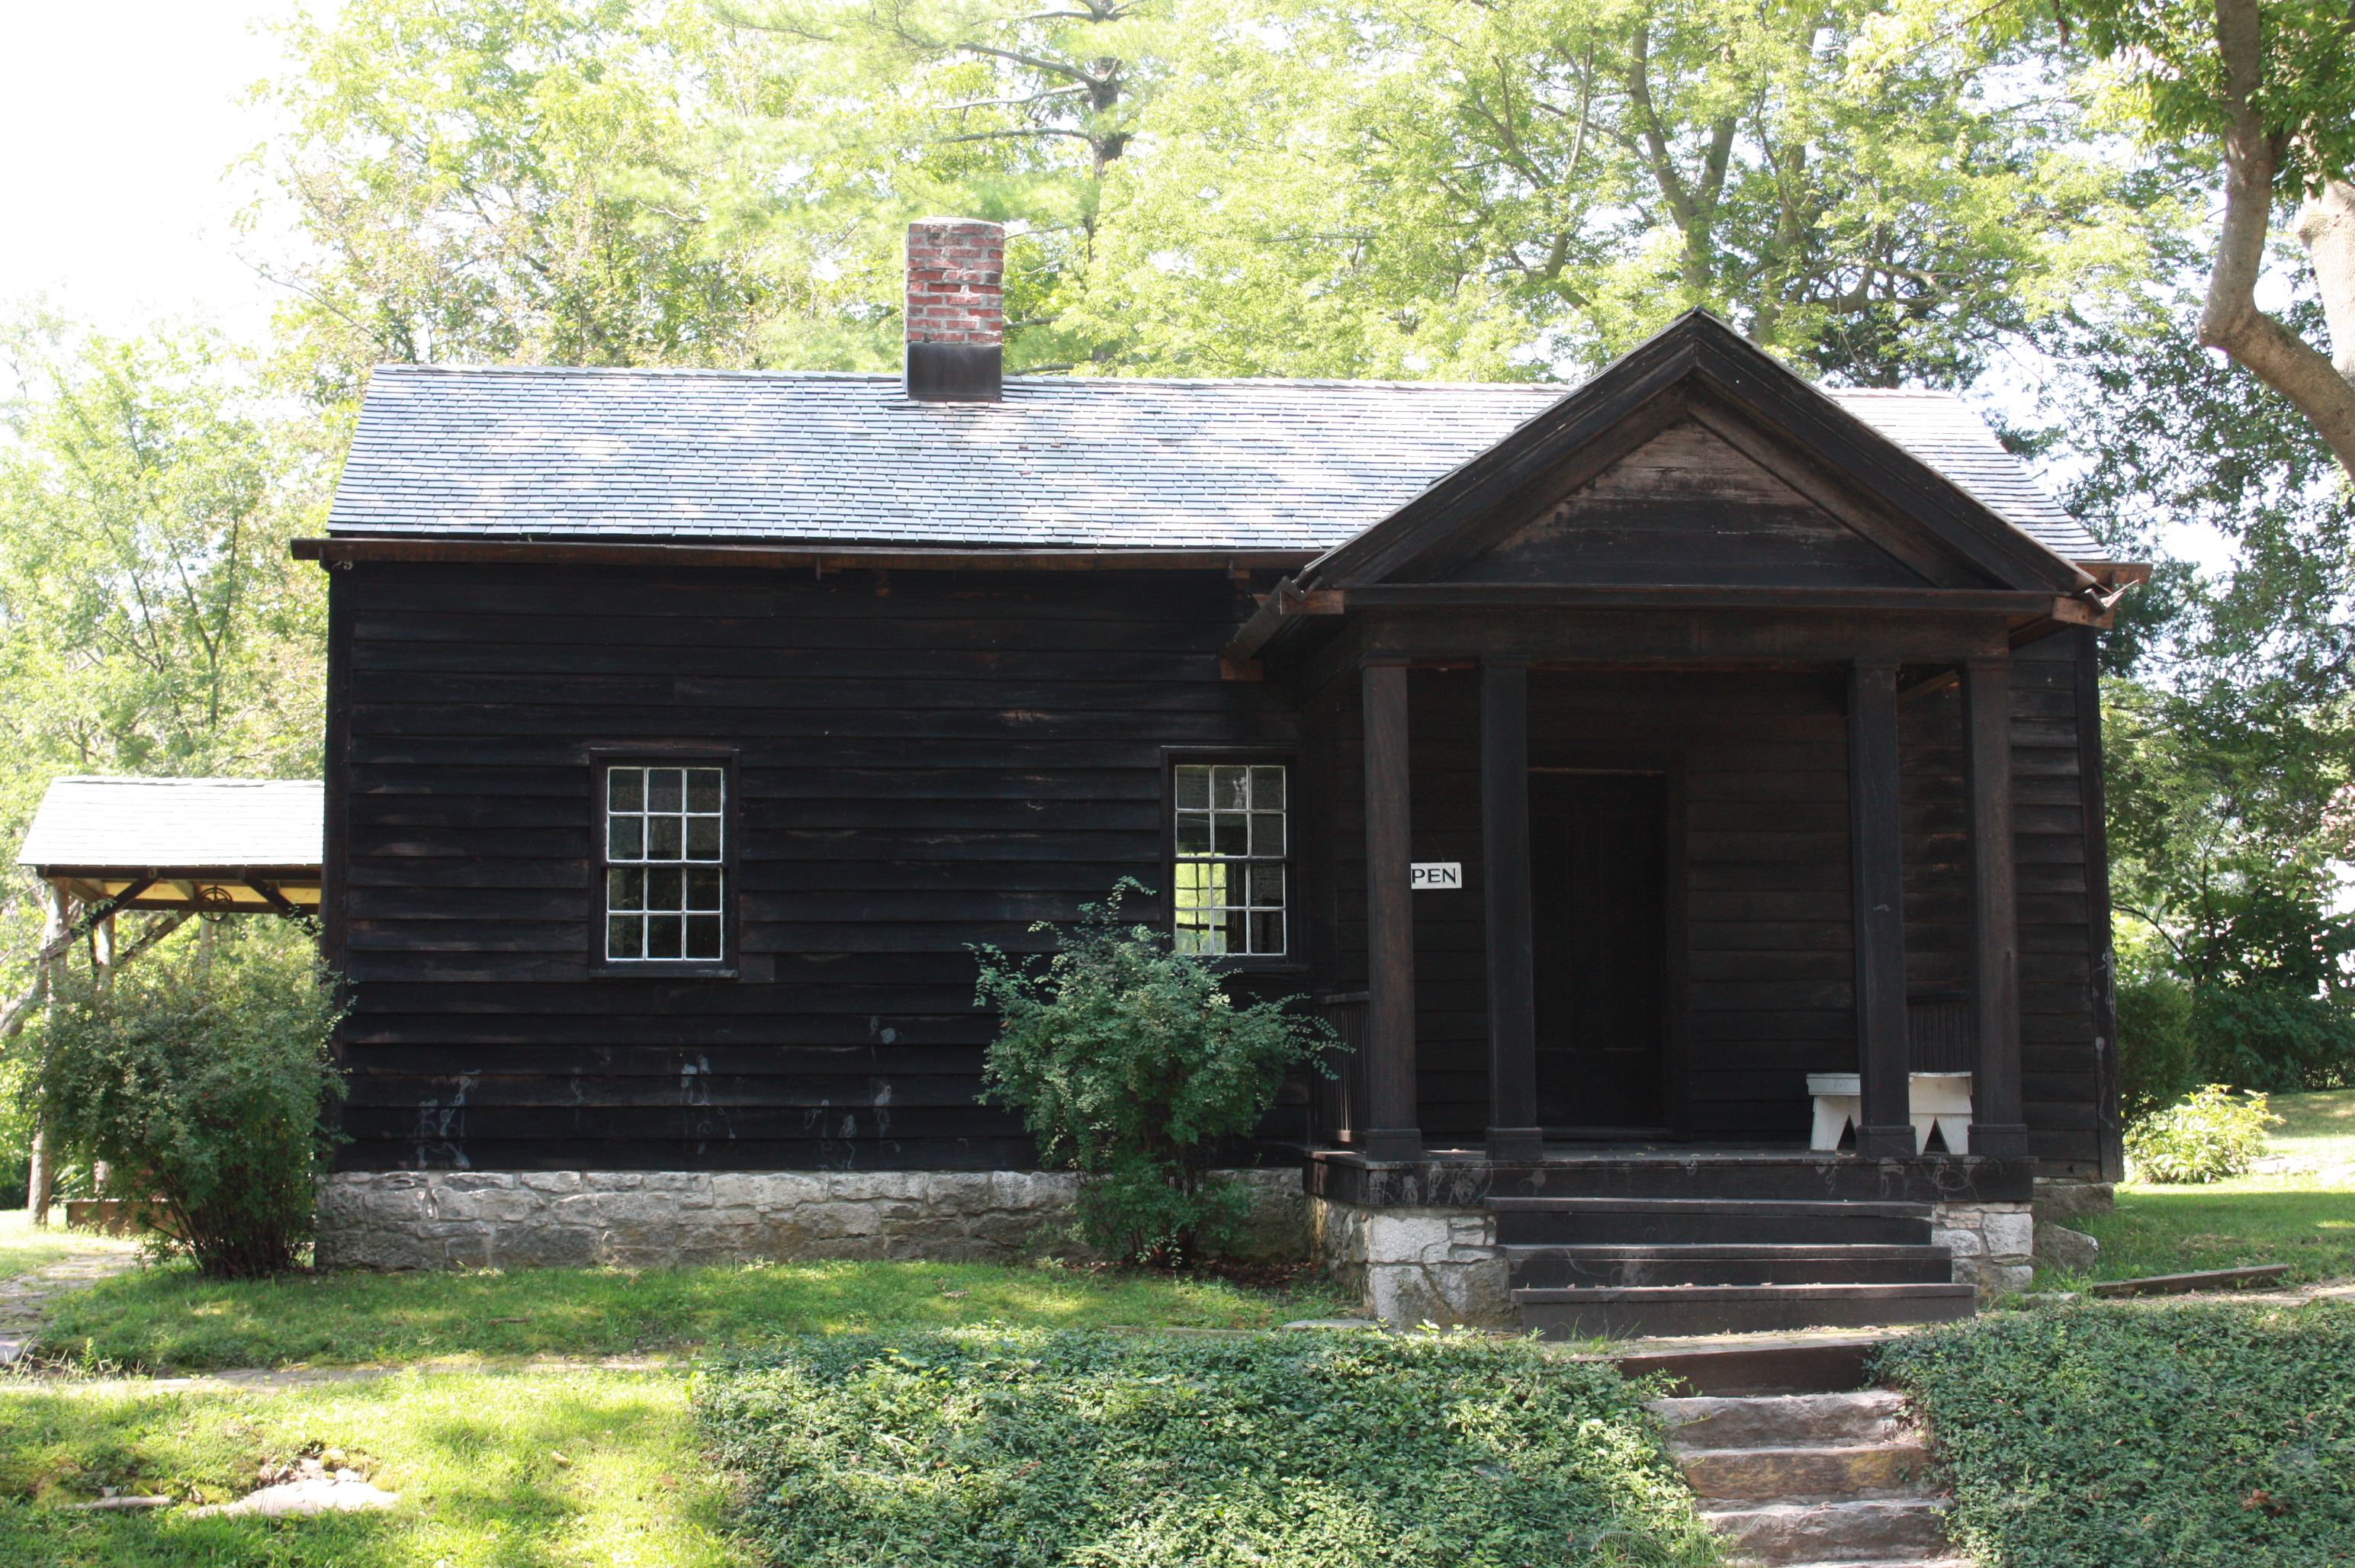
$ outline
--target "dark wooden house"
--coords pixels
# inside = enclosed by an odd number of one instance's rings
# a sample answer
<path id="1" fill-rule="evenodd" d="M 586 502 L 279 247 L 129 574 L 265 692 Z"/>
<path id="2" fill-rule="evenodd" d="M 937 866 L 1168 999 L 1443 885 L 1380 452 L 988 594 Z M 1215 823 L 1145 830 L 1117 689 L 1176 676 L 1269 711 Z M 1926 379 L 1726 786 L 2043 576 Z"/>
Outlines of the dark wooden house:
<path id="1" fill-rule="evenodd" d="M 326 537 L 297 547 L 332 571 L 325 923 L 357 1003 L 346 1028 L 347 1173 L 996 1172 L 1035 1163 L 1016 1123 L 975 1099 L 991 1018 L 974 1008 L 972 943 L 1022 949 L 1126 875 L 1157 891 L 1146 914 L 1254 987 L 1315 996 L 1356 1045 L 1340 1080 L 1291 1084 L 1260 1153 L 1304 1168 L 1329 1240 L 1389 1210 L 1481 1215 L 1538 1307 L 1617 1281 L 1644 1246 L 1876 1246 L 1913 1272 L 1732 1273 L 1726 1287 L 1923 1280 L 1932 1212 L 2018 1212 L 2035 1179 L 2114 1177 L 2118 1153 L 2094 633 L 2137 569 L 2111 561 L 1951 396 L 1820 389 L 1697 313 L 1579 388 L 999 378 L 988 228 L 934 223 L 912 230 L 907 376 L 386 368 L 376 373 Z M 1970 1072 L 1968 1152 L 1917 1147 L 1909 1072 Z M 1860 1075 L 1848 1147 L 1810 1151 L 1810 1073 Z M 1609 1252 L 1610 1279 L 1581 1273 L 1581 1245 Z"/>

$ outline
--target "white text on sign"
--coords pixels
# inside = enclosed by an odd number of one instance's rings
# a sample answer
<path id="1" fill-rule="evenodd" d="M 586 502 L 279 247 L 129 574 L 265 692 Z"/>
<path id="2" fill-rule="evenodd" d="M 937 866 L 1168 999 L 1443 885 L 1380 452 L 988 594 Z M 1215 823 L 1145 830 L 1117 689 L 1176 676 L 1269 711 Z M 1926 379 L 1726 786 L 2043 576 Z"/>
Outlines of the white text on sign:
<path id="1" fill-rule="evenodd" d="M 1432 863 L 1412 863 L 1411 868 L 1411 887 L 1414 891 L 1457 890 L 1463 887 L 1462 867 L 1460 862 L 1435 862 Z"/>

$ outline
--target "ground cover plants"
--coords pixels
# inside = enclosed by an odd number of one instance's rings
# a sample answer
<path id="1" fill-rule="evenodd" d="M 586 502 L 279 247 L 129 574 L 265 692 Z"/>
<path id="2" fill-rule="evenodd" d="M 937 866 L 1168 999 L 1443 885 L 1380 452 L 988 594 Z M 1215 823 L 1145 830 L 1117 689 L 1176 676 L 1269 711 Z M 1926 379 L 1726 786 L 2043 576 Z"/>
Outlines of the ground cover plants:
<path id="1" fill-rule="evenodd" d="M 1321 1282 L 1282 1292 L 1245 1288 L 1217 1278 L 1145 1272 L 964 1264 L 815 1262 L 636 1271 L 615 1269 L 291 1275 L 266 1281 L 210 1280 L 184 1265 L 142 1270 L 58 1299 L 43 1339 L 48 1354 L 69 1360 L 154 1370 L 373 1363 L 538 1355 L 595 1356 L 687 1350 L 707 1344 L 764 1340 L 777 1334 L 930 1328 L 993 1321 L 1046 1328 L 1116 1326 L 1256 1328 L 1339 1311 L 1341 1304 Z"/>
<path id="2" fill-rule="evenodd" d="M 1713 1563 L 1719 1559 L 1636 1386 L 1606 1366 L 1572 1361 L 1527 1342 L 1327 1332 L 1209 1339 L 969 1329 L 918 1336 L 807 1338 L 706 1361 L 695 1398 L 706 1431 L 746 1488 L 741 1520 L 771 1561 L 805 1568 L 1039 1568 L 1101 1563 L 1133 1568 L 1538 1568 L 1546 1564 Z"/>
<path id="3" fill-rule="evenodd" d="M 283 1389 L 185 1388 L 0 1380 L 0 1568 L 750 1568 L 754 1560 L 727 1531 L 725 1482 L 702 1457 L 682 1372 L 400 1373 L 359 1381 Z M 103 1488 L 201 1501 L 231 1500 L 252 1489 L 258 1470 L 329 1449 L 400 1501 L 388 1513 L 331 1516 L 288 1525 L 253 1518 L 193 1518 L 184 1508 L 144 1512 L 78 1513 L 59 1505 L 99 1498 Z"/>
<path id="4" fill-rule="evenodd" d="M 1906 1337 L 1881 1352 L 1881 1373 L 1913 1393 L 1928 1419 L 1955 1499 L 1948 1527 L 1960 1549 L 1992 1568 L 2318 1568 L 2355 1556 L 2355 1305 L 2317 1300 L 2301 1306 L 2103 1304 L 2002 1314 Z"/>

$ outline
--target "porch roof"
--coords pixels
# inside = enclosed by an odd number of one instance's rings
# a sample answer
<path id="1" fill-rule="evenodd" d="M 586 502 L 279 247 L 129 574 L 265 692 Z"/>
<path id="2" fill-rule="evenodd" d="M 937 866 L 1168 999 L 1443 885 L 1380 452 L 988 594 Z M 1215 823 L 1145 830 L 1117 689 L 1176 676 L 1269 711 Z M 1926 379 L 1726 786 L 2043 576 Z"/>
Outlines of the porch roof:
<path id="1" fill-rule="evenodd" d="M 314 781 L 68 775 L 51 782 L 20 848 L 17 862 L 88 902 L 118 898 L 123 909 L 228 909 L 285 913 L 282 904 L 314 908 L 318 901 L 323 837 L 324 785 Z"/>

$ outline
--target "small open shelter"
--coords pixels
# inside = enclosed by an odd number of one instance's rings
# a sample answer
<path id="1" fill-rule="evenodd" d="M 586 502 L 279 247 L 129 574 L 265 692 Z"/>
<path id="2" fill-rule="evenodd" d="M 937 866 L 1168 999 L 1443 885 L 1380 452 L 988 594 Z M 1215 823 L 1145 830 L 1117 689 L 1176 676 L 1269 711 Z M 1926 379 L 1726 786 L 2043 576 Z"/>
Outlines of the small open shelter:
<path id="1" fill-rule="evenodd" d="M 293 915 L 316 912 L 321 896 L 323 786 L 315 781 L 69 776 L 52 781 L 24 841 L 17 861 L 82 908 L 84 923 L 128 910 Z"/>

